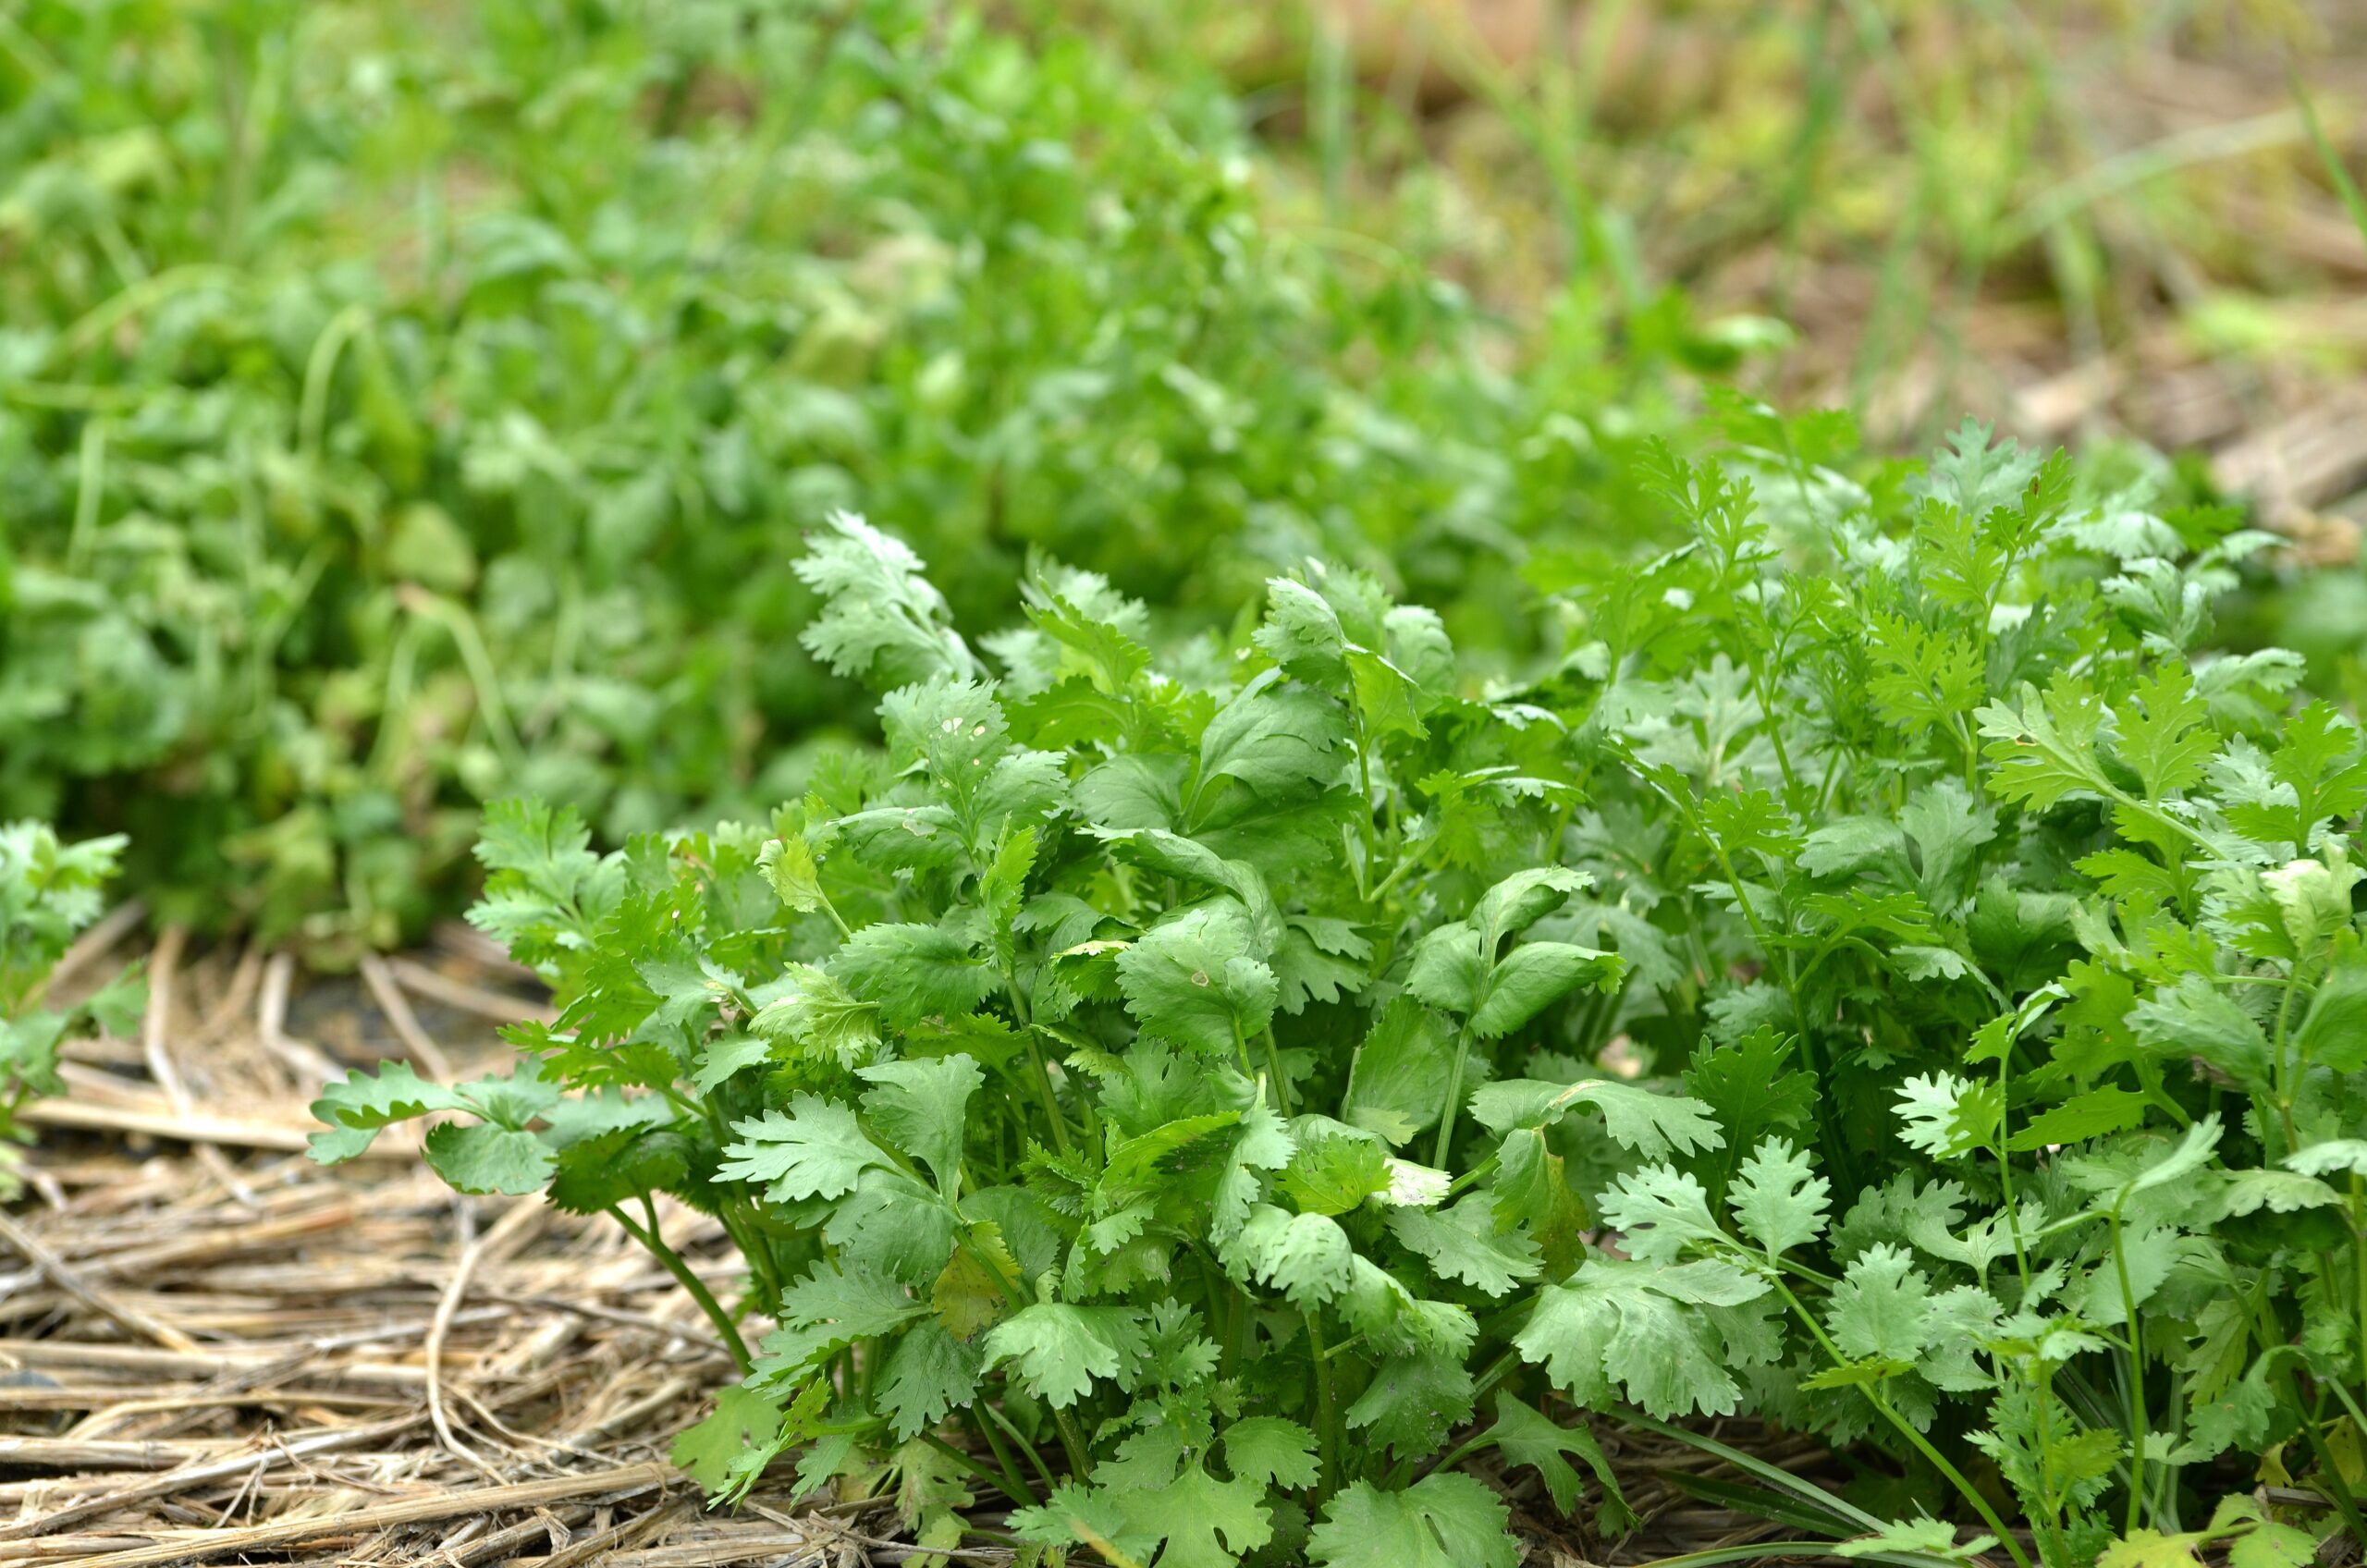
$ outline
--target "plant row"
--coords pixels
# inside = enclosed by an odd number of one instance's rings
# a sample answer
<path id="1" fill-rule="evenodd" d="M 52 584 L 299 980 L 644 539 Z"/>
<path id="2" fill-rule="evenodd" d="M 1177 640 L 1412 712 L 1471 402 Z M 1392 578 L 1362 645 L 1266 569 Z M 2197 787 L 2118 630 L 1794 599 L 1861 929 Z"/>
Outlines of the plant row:
<path id="1" fill-rule="evenodd" d="M 554 985 L 558 1021 L 519 1029 L 515 1075 L 448 1086 L 393 1067 L 329 1092 L 318 1157 L 349 1158 L 390 1121 L 432 1115 L 425 1157 L 455 1185 L 613 1215 L 694 1294 L 745 1374 L 678 1455 L 724 1497 L 793 1452 L 798 1488 L 889 1489 L 922 1544 L 950 1550 L 990 1503 L 1031 1550 L 1086 1547 L 1114 1563 L 1511 1564 L 1517 1553 L 1499 1478 L 1607 1537 L 1629 1519 L 1591 1425 L 1624 1421 L 1708 1448 L 1739 1469 L 1719 1496 L 1885 1562 L 2187 1563 L 2225 1546 L 2244 1564 L 2300 1563 L 2333 1525 L 2365 1539 L 2348 1477 L 2367 1363 L 2367 986 L 2352 853 L 2367 774 L 2358 727 L 2299 693 L 2292 655 L 2213 651 L 2211 606 L 2265 537 L 2139 487 L 2106 491 L 1969 425 L 1932 461 L 1865 487 L 1816 460 L 1818 428 L 1767 420 L 1725 462 L 1645 461 L 1678 545 L 1559 593 L 1536 631 L 1557 654 L 1525 684 L 1478 681 L 1437 617 L 1355 570 L 1309 564 L 1273 579 L 1241 633 L 1163 641 L 1145 609 L 1093 573 L 1039 562 L 1016 626 L 974 644 L 905 545 L 842 516 L 794 564 L 822 606 L 802 635 L 813 656 L 878 692 L 882 742 L 818 756 L 805 794 L 762 824 L 639 839 L 602 855 L 569 810 L 516 800 L 488 815 L 477 922 Z M 1836 1493 L 1702 1436 L 1686 1418 L 1745 1414 L 1856 1450 L 1866 1479 Z M 742 1253 L 744 1284 L 715 1292 L 668 1245 L 659 1194 L 714 1216 Z M 2260 1476 L 2301 1487 L 2313 1506 L 2263 1510 Z"/>

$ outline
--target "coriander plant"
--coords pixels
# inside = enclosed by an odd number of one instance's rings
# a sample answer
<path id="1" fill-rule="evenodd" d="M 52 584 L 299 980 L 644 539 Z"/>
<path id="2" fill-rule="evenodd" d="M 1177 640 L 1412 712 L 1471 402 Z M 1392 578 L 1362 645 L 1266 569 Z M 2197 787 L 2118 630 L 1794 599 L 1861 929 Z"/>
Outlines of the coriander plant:
<path id="1" fill-rule="evenodd" d="M 31 1140 L 15 1117 L 29 1099 L 63 1091 L 57 1070 L 59 1046 L 76 1030 L 92 1025 L 117 1031 L 129 1028 L 142 1004 L 136 971 L 70 1007 L 51 1006 L 46 994 L 53 970 L 76 936 L 98 918 L 104 907 L 100 890 L 114 873 L 124 842 L 117 837 L 66 843 L 45 824 L 25 821 L 0 826 L 0 1198 L 14 1197 L 21 1188 L 18 1145 Z"/>

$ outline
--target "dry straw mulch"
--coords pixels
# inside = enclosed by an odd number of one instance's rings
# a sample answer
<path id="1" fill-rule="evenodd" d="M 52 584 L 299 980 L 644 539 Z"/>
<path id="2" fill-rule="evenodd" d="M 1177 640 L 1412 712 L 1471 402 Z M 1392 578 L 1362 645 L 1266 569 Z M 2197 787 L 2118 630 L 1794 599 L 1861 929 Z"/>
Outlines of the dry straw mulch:
<path id="1" fill-rule="evenodd" d="M 287 960 L 190 950 L 170 930 L 149 956 L 153 1000 L 141 1039 L 74 1047 L 68 1096 L 39 1103 L 25 1199 L 0 1214 L 0 1567 L 157 1568 L 197 1563 L 439 1564 L 446 1568 L 675 1568 L 893 1564 L 918 1554 L 897 1541 L 890 1497 L 791 1506 L 766 1489 L 734 1513 L 713 1513 L 665 1455 L 731 1365 L 685 1292 L 611 1223 L 560 1215 L 542 1202 L 457 1196 L 416 1161 L 416 1139 L 388 1133 L 359 1166 L 325 1172 L 305 1158 L 309 1102 L 325 1076 L 396 1056 L 439 1075 L 498 1069 L 509 1056 L 494 1026 L 538 1010 L 528 982 L 461 929 L 428 954 L 372 962 L 355 980 L 303 980 Z M 1692 1450 L 1605 1432 L 1648 1527 L 1627 1542 L 1604 1544 L 1553 1512 L 1530 1475 L 1503 1482 L 1544 1568 L 1631 1562 L 1784 1533 L 1704 1502 L 1679 1481 L 1714 1467 Z M 729 1298 L 738 1263 L 719 1228 L 687 1207 L 660 1207 L 668 1238 Z M 137 911 L 94 933 L 68 960 L 63 987 L 94 985 L 121 964 Z M 1830 1466 L 1812 1443 L 1741 1431 L 1726 1435 L 1788 1466 Z M 995 1564 L 1012 1556 L 987 1544 L 955 1560 Z"/>

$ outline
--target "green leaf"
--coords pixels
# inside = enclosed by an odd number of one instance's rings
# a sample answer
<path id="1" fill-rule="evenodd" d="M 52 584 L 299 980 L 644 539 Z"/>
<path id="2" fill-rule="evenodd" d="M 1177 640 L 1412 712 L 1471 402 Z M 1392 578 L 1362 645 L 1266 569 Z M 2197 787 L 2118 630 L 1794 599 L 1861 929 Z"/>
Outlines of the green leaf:
<path id="1" fill-rule="evenodd" d="M 1029 1390 L 1056 1409 L 1065 1409 L 1085 1396 L 1097 1378 L 1124 1384 L 1147 1346 L 1137 1312 L 1124 1306 L 1091 1306 L 1039 1302 L 1005 1319 L 988 1333 L 983 1345 L 987 1368 L 1010 1362 Z"/>
<path id="2" fill-rule="evenodd" d="M 2079 1143 L 2140 1125 L 2150 1100 L 2147 1096 L 2114 1085 L 2105 1085 L 2085 1092 L 2032 1117 L 2007 1141 L 2010 1152 L 2027 1152 Z"/>
<path id="3" fill-rule="evenodd" d="M 1556 1508 L 1565 1516 L 1573 1515 L 1579 1499 L 1580 1479 L 1564 1455 L 1578 1457 L 1595 1476 L 1603 1493 L 1593 1522 L 1600 1535 L 1617 1537 L 1632 1527 L 1635 1518 L 1618 1485 L 1615 1473 L 1581 1416 L 1566 1427 L 1551 1420 L 1508 1391 L 1499 1390 L 1496 1401 L 1497 1422 L 1483 1435 L 1483 1440 L 1495 1445 L 1508 1468 L 1535 1467 Z"/>
<path id="4" fill-rule="evenodd" d="M 1812 1121 L 1817 1084 L 1812 1075 L 1790 1068 L 1792 1041 L 1771 1027 L 1755 1028 L 1730 1045 L 1697 1053 L 1683 1075 L 1688 1096 L 1701 1104 L 1723 1133 L 1721 1157 L 1699 1161 L 1694 1167 L 1711 1185 L 1713 1196 L 1722 1193 L 1733 1175 L 1735 1162 L 1771 1133 L 1806 1128 Z"/>
<path id="5" fill-rule="evenodd" d="M 857 1075 L 876 1086 L 863 1096 L 864 1111 L 890 1142 L 931 1170 L 940 1192 L 951 1197 L 958 1185 L 966 1109 L 985 1078 L 976 1062 L 964 1053 L 927 1060 L 883 1063 L 859 1070 Z"/>
<path id="6" fill-rule="evenodd" d="M 1662 1163 L 1623 1174 L 1596 1201 L 1604 1222 L 1621 1231 L 1623 1249 L 1631 1256 L 1650 1262 L 1671 1263 L 1695 1243 L 1723 1242 L 1724 1234 L 1709 1211 L 1706 1194 L 1698 1180 Z"/>
<path id="7" fill-rule="evenodd" d="M 1270 1511 L 1261 1504 L 1267 1489 L 1261 1482 L 1240 1479 L 1220 1482 L 1196 1461 L 1186 1464 L 1180 1475 L 1161 1488 L 1133 1489 L 1121 1494 L 1125 1514 L 1134 1530 L 1166 1542 L 1157 1560 L 1163 1568 L 1232 1568 L 1271 1539 Z"/>
<path id="8" fill-rule="evenodd" d="M 1977 1562 L 1997 1546 L 1997 1537 L 1980 1534 L 1959 1544 L 1957 1527 L 1943 1521 L 1925 1519 L 1888 1523 L 1871 1535 L 1833 1544 L 1834 1554 L 1846 1558 L 1897 1553 L 1964 1562 Z"/>
<path id="9" fill-rule="evenodd" d="M 1318 682 L 1337 682 L 1343 675 L 1347 639 L 1337 614 L 1317 591 L 1293 579 L 1277 577 L 1268 580 L 1266 618 L 1252 640 L 1258 649 L 1294 678 Z"/>
<path id="10" fill-rule="evenodd" d="M 1829 1331 L 1843 1353 L 1854 1358 L 1912 1362 L 1926 1347 L 1933 1303 L 1928 1278 L 1913 1267 L 1912 1256 L 1905 1249 L 1883 1243 L 1869 1249 L 1851 1263 L 1842 1282 L 1833 1288 L 1827 1314 Z"/>
<path id="11" fill-rule="evenodd" d="M 2261 873 L 2261 880 L 2298 952 L 2309 954 L 2332 934 L 2349 929 L 2352 919 L 2352 889 L 2361 878 L 2362 871 L 2351 865 L 2340 846 L 2330 846 L 2324 859 L 2302 858 Z"/>
<path id="12" fill-rule="evenodd" d="M 1515 1568 L 1521 1551 L 1508 1532 L 1509 1513 L 1502 1502 L 1480 1482 L 1457 1473 L 1428 1476 L 1402 1492 L 1382 1491 L 1364 1481 L 1354 1482 L 1334 1497 L 1309 1539 L 1310 1561 L 1325 1568 Z"/>
<path id="13" fill-rule="evenodd" d="M 2131 1008 L 2128 1021 L 2141 1043 L 2159 1055 L 2197 1057 L 2249 1086 L 2265 1087 L 2272 1073 L 2269 1041 L 2257 1022 L 2231 997 L 2199 974 L 2187 974 L 2174 986 L 2154 992 Z"/>
<path id="14" fill-rule="evenodd" d="M 767 1196 L 776 1202 L 841 1197 L 853 1191 L 864 1170 L 890 1163 L 863 1133 L 852 1110 L 809 1094 L 794 1096 L 788 1117 L 776 1110 L 733 1124 L 740 1140 L 727 1145 L 717 1176 L 719 1181 L 770 1182 Z"/>
<path id="15" fill-rule="evenodd" d="M 1474 1194 L 1445 1211 L 1411 1207 L 1392 1209 L 1388 1219 L 1391 1230 L 1402 1245 L 1426 1259 L 1441 1278 L 1456 1280 L 1494 1297 L 1503 1296 L 1539 1273 L 1537 1243 L 1517 1232 L 1499 1233 L 1489 1201 Z"/>
<path id="16" fill-rule="evenodd" d="M 1340 1116 L 1351 1124 L 1377 1133 L 1394 1145 L 1403 1146 L 1439 1120 L 1455 1060 L 1452 1035 L 1441 1018 L 1410 997 L 1400 996 L 1380 1011 L 1352 1062 Z"/>
<path id="17" fill-rule="evenodd" d="M 1729 1198 L 1739 1230 L 1772 1255 L 1811 1243 L 1824 1232 L 1831 1191 L 1827 1179 L 1812 1173 L 1809 1156 L 1781 1138 L 1768 1138 L 1742 1163 Z"/>
<path id="18" fill-rule="evenodd" d="M 2219 744 L 2217 734 L 2207 728 L 2208 706 L 2195 692 L 2192 676 L 2182 661 L 2166 661 L 2139 680 L 2134 692 L 2135 704 L 2116 707 L 2118 732 L 2115 750 L 2140 777 L 2148 801 L 2160 801 L 2198 782 Z"/>
<path id="19" fill-rule="evenodd" d="M 717 1390 L 714 1411 L 676 1436 L 669 1455 L 672 1462 L 711 1493 L 724 1492 L 752 1454 L 777 1454 L 786 1418 L 781 1406 L 740 1386 L 727 1385 Z"/>
<path id="20" fill-rule="evenodd" d="M 1337 703 L 1314 692 L 1296 689 L 1276 690 L 1280 672 L 1268 670 L 1246 684 L 1209 720 L 1201 739 L 1196 802 L 1219 778 L 1236 778 L 1260 795 L 1274 796 L 1326 782 L 1339 770 L 1333 749 L 1347 738 L 1343 716 Z"/>
<path id="21" fill-rule="evenodd" d="M 1437 928 L 1425 935 L 1415 950 L 1413 965 L 1406 981 L 1408 992 L 1422 1001 L 1449 1012 L 1468 1013 L 1480 1003 L 1492 961 L 1478 931 L 1467 922 L 1456 922 Z"/>
<path id="22" fill-rule="evenodd" d="M 1330 1216 L 1343 1215 L 1363 1205 L 1373 1194 L 1389 1191 L 1393 1177 L 1383 1145 L 1370 1138 L 1337 1133 L 1319 1133 L 1302 1140 L 1282 1180 L 1282 1187 L 1300 1212 Z"/>
<path id="23" fill-rule="evenodd" d="M 809 964 L 787 964 L 782 982 L 790 988 L 768 1002 L 750 1019 L 749 1029 L 768 1041 L 788 1041 L 808 1056 L 852 1067 L 868 1059 L 880 1046 L 877 1004 L 860 1000 L 834 977 Z"/>
<path id="24" fill-rule="evenodd" d="M 941 594 L 923 577 L 923 562 L 908 546 L 848 512 L 832 514 L 824 529 L 807 535 L 808 553 L 793 564 L 798 577 L 826 600 L 823 609 L 800 634 L 801 643 L 839 675 L 865 678 L 881 691 L 939 677 L 960 678 L 975 672 L 976 662 L 950 624 L 950 613 Z"/>
<path id="25" fill-rule="evenodd" d="M 1703 1308 L 1749 1304 L 1767 1292 L 1768 1285 L 1719 1260 L 1703 1260 L 1673 1268 L 1590 1257 L 1566 1283 L 1544 1286 L 1535 1309 L 1514 1341 L 1524 1359 L 1545 1366 L 1548 1377 L 1582 1406 L 1597 1406 L 1622 1394 L 1649 1413 L 1663 1418 L 1682 1414 L 1724 1415 L 1736 1410 L 1741 1391 L 1730 1370 L 1738 1361 L 1719 1325 Z"/>
<path id="26" fill-rule="evenodd" d="M 2309 1009 L 2296 1038 L 2302 1060 L 2345 1074 L 2367 1068 L 2367 963 L 2353 962 L 2336 965 L 2311 998 Z M 2349 900 L 2347 890 L 2342 902 L 2347 920 Z"/>
<path id="27" fill-rule="evenodd" d="M 767 1387 L 800 1378 L 850 1343 L 888 1334 L 926 1317 L 929 1309 L 892 1279 L 859 1265 L 816 1263 L 806 1276 L 782 1292 L 778 1328 L 763 1340 L 757 1367 L 758 1382 Z"/>
<path id="28" fill-rule="evenodd" d="M 539 1193 L 548 1184 L 556 1169 L 552 1153 L 534 1133 L 492 1124 L 445 1122 L 429 1129 L 423 1148 L 429 1166 L 453 1188 L 463 1193 L 521 1194 Z"/>
<path id="29" fill-rule="evenodd" d="M 308 1145 L 311 1157 L 319 1164 L 333 1165 L 357 1158 L 370 1146 L 379 1131 L 394 1122 L 460 1108 L 462 1101 L 451 1087 L 422 1079 L 407 1062 L 388 1062 L 375 1074 L 354 1072 L 339 1083 L 326 1086 L 310 1109 L 315 1119 L 326 1124 L 330 1130 L 312 1134 Z"/>
<path id="30" fill-rule="evenodd" d="M 1347 1427 L 1364 1435 L 1362 1439 L 1404 1459 L 1435 1452 L 1450 1432 L 1471 1418 L 1477 1385 L 1461 1354 L 1418 1351 L 1381 1361 L 1363 1391 L 1343 1415 Z"/>
<path id="31" fill-rule="evenodd" d="M 1469 1018 L 1470 1028 L 1478 1038 L 1493 1038 L 1513 1031 L 1581 985 L 1606 986 L 1621 974 L 1625 964 L 1615 955 L 1561 942 L 1532 941 L 1515 948 L 1490 970 L 1482 998 Z"/>
<path id="32" fill-rule="evenodd" d="M 914 1028 L 930 1016 L 955 1016 L 975 1011 L 1001 983 L 992 965 L 974 953 L 969 943 L 945 928 L 917 924 L 877 924 L 854 932 L 829 961 L 829 972 L 854 995 L 877 1005 L 887 1023 L 900 1029 Z"/>
<path id="33" fill-rule="evenodd" d="M 1277 1000 L 1277 984 L 1271 968 L 1253 956 L 1249 913 L 1236 899 L 1221 898 L 1191 908 L 1154 927 L 1117 955 L 1118 981 L 1128 1009 L 1149 1035 L 1205 1053 L 1230 1058 L 1269 1024 Z"/>
<path id="34" fill-rule="evenodd" d="M 1278 1115 L 1261 1100 L 1240 1115 L 1238 1133 L 1219 1180 L 1211 1207 L 1209 1236 L 1220 1247 L 1232 1242 L 1251 1215 L 1261 1190 L 1260 1171 L 1282 1169 L 1294 1154 L 1295 1143 Z"/>
<path id="35" fill-rule="evenodd" d="M 1498 1151 L 1498 1169 L 1489 1190 L 1492 1210 L 1499 1229 L 1522 1228 L 1542 1249 L 1547 1272 L 1555 1278 L 1564 1274 L 1585 1249 L 1583 1234 L 1592 1223 L 1570 1182 L 1564 1157 L 1551 1151 L 1542 1130 L 1516 1129 L 1506 1135 Z"/>
<path id="36" fill-rule="evenodd" d="M 1307 1309 L 1333 1299 L 1349 1288 L 1355 1253 L 1346 1232 L 1330 1217 L 1309 1213 L 1292 1215 L 1269 1205 L 1254 1207 L 1236 1239 L 1221 1256 L 1243 1260 L 1258 1280 L 1282 1292 L 1292 1305 Z"/>
<path id="37" fill-rule="evenodd" d="M 1314 1486 L 1318 1478 L 1315 1436 L 1300 1423 L 1272 1416 L 1250 1416 L 1234 1421 L 1224 1430 L 1222 1440 L 1227 1466 L 1237 1478 L 1251 1479 L 1287 1489 Z"/>
<path id="38" fill-rule="evenodd" d="M 1493 1133 L 1517 1128 L 1551 1126 L 1571 1109 L 1583 1106 L 1596 1109 L 1603 1117 L 1606 1130 L 1617 1143 L 1648 1158 L 1719 1147 L 1724 1140 L 1702 1102 L 1611 1079 L 1592 1079 L 1568 1084 L 1531 1080 L 1511 1080 L 1484 1085 L 1472 1096 L 1471 1108 L 1475 1119 Z"/>
<path id="39" fill-rule="evenodd" d="M 1884 818 L 1864 816 L 1845 818 L 1808 834 L 1799 859 L 1800 866 L 1813 876 L 1827 877 L 1854 873 L 1905 851 L 1905 838 L 1898 824 Z"/>
<path id="40" fill-rule="evenodd" d="M 1897 1109 L 1904 1124 L 1901 1140 L 1936 1159 L 1954 1158 L 1988 1144 L 1994 1136 L 2004 1104 L 1993 1080 L 1969 1080 L 1954 1073 L 1938 1072 L 1908 1078 L 1898 1089 Z"/>
<path id="41" fill-rule="evenodd" d="M 779 897 L 787 907 L 807 913 L 819 910 L 824 902 L 817 864 L 804 838 L 793 835 L 767 841 L 757 862 Z"/>
<path id="42" fill-rule="evenodd" d="M 1590 875 L 1558 866 L 1542 866 L 1521 870 L 1491 886 L 1476 903 L 1467 920 L 1480 935 L 1485 949 L 1491 956 L 1505 937 L 1517 934 L 1564 905 L 1569 897 L 1593 885 Z"/>
<path id="43" fill-rule="evenodd" d="M 935 1427 L 955 1410 L 969 1405 L 975 1397 L 984 1366 L 982 1350 L 963 1342 L 934 1320 L 916 1323 L 899 1338 L 884 1366 L 877 1395 L 880 1410 L 888 1418 L 890 1432 L 899 1442 L 908 1440 Z"/>
<path id="44" fill-rule="evenodd" d="M 2094 748 L 2105 712 L 2091 688 L 2066 674 L 2058 677 L 2042 696 L 2032 687 L 2024 685 L 2017 703 L 2000 703 L 1982 707 L 1976 714 L 1981 734 L 1990 741 L 1983 753 L 1996 767 L 1991 790 L 1997 796 L 2043 812 L 2072 793 L 2093 794 L 2109 788 Z"/>

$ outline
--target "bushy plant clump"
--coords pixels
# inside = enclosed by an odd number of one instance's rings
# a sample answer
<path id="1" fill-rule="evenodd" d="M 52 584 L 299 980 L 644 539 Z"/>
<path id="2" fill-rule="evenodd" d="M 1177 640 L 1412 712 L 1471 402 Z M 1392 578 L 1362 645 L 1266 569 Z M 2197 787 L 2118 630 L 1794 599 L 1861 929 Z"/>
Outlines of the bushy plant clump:
<path id="1" fill-rule="evenodd" d="M 1587 1424 L 1750 1413 L 1871 1452 L 1907 1483 L 1862 1506 L 1720 1446 L 1748 1476 L 1726 1492 L 1822 1537 L 1900 1558 L 2179 1563 L 2219 1543 L 2259 1563 L 2300 1562 L 2313 1539 L 2242 1495 L 2253 1464 L 2275 1463 L 2352 1513 L 2343 1470 L 2367 1341 L 2354 821 L 2367 803 L 2367 756 L 2349 718 L 2297 698 L 2291 656 L 2209 653 L 2210 604 L 2263 540 L 2227 514 L 2101 491 L 1970 426 L 1933 462 L 1862 489 L 1837 468 L 1839 427 L 1737 410 L 1725 462 L 1654 459 L 1655 489 L 1687 540 L 1637 569 L 1564 586 L 1560 657 L 1518 688 L 1475 683 L 1437 618 L 1355 572 L 1309 565 L 1268 582 L 1262 619 L 1237 638 L 1161 642 L 1141 608 L 1089 572 L 1038 566 L 1019 627 L 973 644 L 904 545 L 850 518 L 817 534 L 797 568 L 823 600 L 806 647 L 879 692 L 884 747 L 835 753 L 770 824 L 642 839 L 603 857 L 565 811 L 513 802 L 488 819 L 479 923 L 553 981 L 563 1008 L 514 1077 L 447 1089 L 391 1069 L 331 1092 L 321 1154 L 350 1156 L 390 1120 L 445 1109 L 427 1156 L 455 1184 L 607 1211 L 668 1257 L 652 1194 L 671 1192 L 720 1219 L 749 1266 L 735 1304 L 692 1285 L 747 1372 L 681 1456 L 727 1496 L 793 1449 L 802 1488 L 889 1486 L 924 1543 L 952 1546 L 962 1509 L 1000 1492 L 1022 1538 L 1135 1562 L 1510 1563 L 1506 1507 L 1468 1464 L 1538 1472 L 1551 1502 L 1615 1535 L 1625 1514 Z"/>

